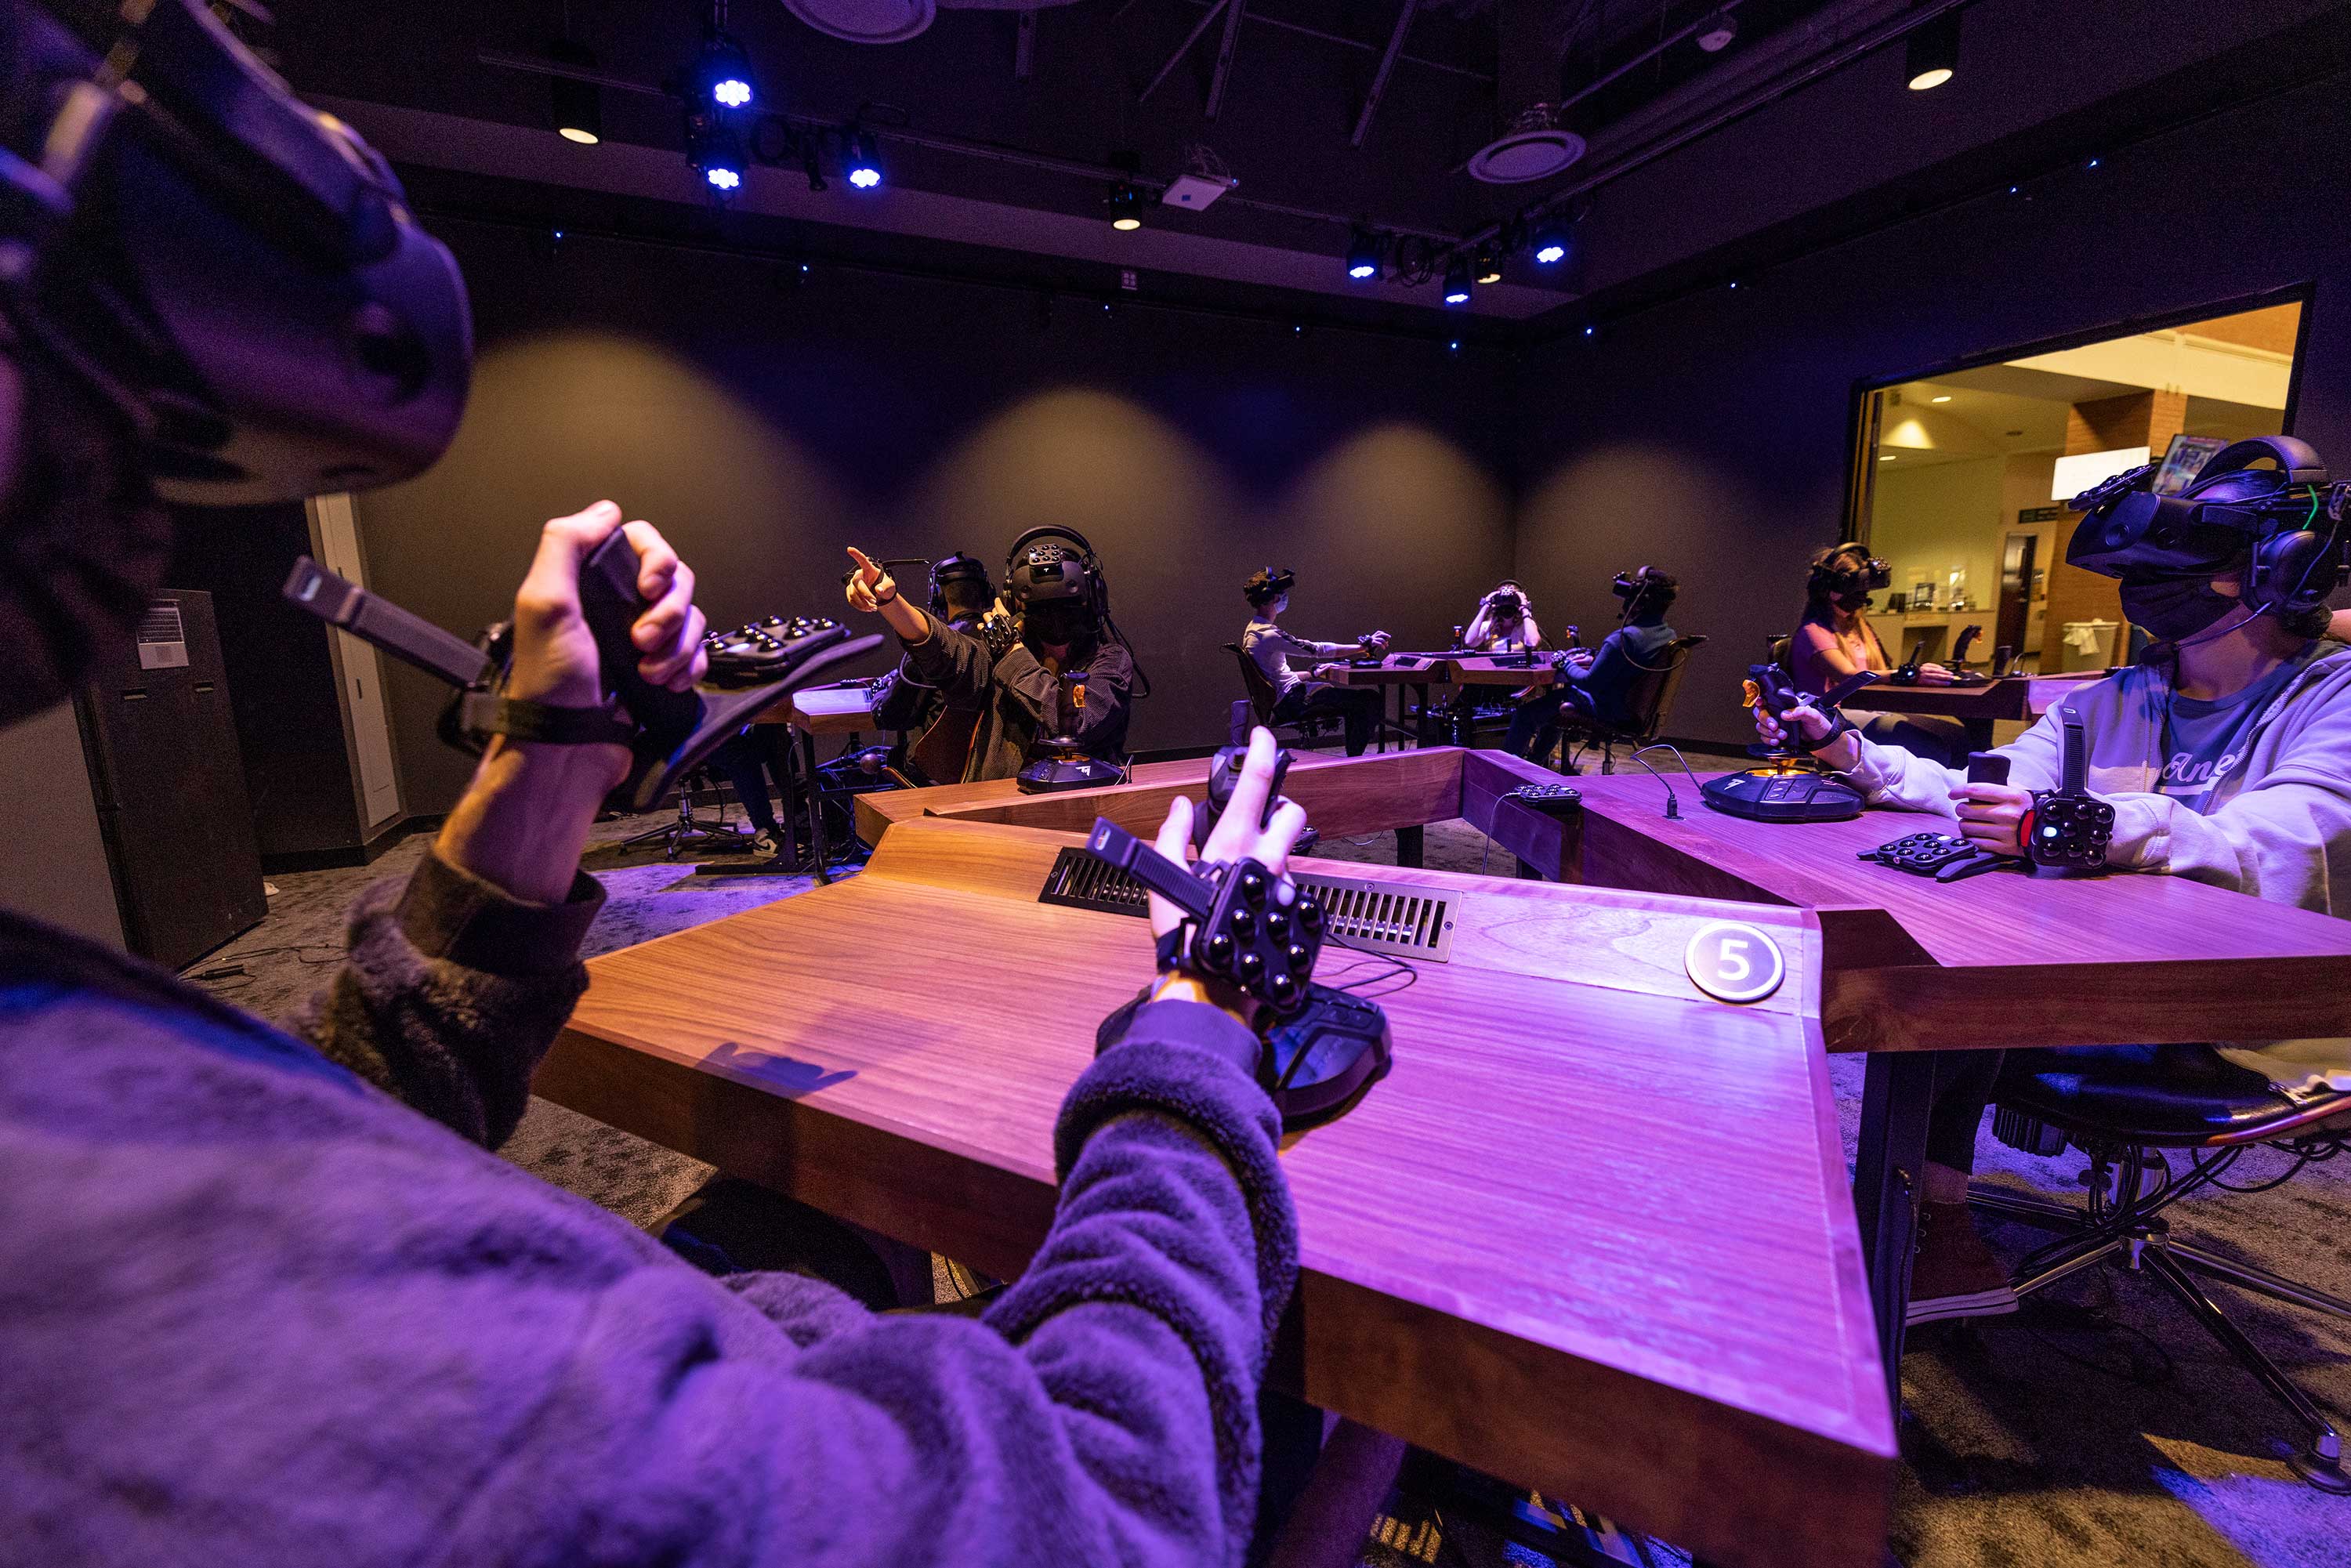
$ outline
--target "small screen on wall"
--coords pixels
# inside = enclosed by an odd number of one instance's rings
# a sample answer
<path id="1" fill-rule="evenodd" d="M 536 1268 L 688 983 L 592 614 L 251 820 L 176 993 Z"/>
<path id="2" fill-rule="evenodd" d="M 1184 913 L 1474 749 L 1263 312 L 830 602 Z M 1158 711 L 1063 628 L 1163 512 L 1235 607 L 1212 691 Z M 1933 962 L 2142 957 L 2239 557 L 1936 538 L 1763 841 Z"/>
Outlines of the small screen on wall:
<path id="1" fill-rule="evenodd" d="M 2176 495 L 2184 490 L 2209 459 L 2228 444 L 2226 438 L 2182 434 L 2172 437 L 2152 486 L 2157 494 Z"/>

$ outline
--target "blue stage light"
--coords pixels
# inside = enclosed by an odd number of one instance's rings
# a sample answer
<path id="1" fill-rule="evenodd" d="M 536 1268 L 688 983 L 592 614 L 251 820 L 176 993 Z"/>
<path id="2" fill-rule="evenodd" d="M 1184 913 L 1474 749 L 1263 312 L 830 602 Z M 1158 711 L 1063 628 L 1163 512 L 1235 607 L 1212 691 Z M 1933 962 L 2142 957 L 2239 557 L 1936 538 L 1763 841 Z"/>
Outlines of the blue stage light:
<path id="1" fill-rule="evenodd" d="M 1378 235 L 1371 230 L 1357 227 L 1352 235 L 1346 259 L 1346 274 L 1352 280 L 1364 281 L 1378 279 L 1382 269 L 1381 247 Z"/>
<path id="2" fill-rule="evenodd" d="M 846 176 L 852 187 L 869 191 L 879 186 L 883 177 L 873 138 L 869 132 L 856 131 L 848 138 L 849 157 Z"/>
<path id="3" fill-rule="evenodd" d="M 712 188 L 724 192 L 732 192 L 739 188 L 741 182 L 740 171 L 722 165 L 715 164 L 705 169 L 705 180 Z"/>
<path id="4" fill-rule="evenodd" d="M 1447 306 L 1465 305 L 1471 299 L 1472 285 L 1468 262 L 1463 258 L 1458 258 L 1448 266 L 1445 275 L 1443 298 Z"/>
<path id="5" fill-rule="evenodd" d="M 736 77 L 726 77 L 714 83 L 710 93 L 714 101 L 727 109 L 739 109 L 748 105 L 753 97 L 753 89 L 748 82 Z"/>

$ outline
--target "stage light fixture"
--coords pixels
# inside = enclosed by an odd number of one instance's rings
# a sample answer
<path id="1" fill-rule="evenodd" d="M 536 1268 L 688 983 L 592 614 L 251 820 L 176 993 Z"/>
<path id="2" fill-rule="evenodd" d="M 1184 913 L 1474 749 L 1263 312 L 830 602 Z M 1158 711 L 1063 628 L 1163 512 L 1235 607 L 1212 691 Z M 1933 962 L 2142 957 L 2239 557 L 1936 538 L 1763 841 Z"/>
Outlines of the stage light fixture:
<path id="1" fill-rule="evenodd" d="M 705 29 L 703 46 L 695 66 L 693 83 L 700 97 L 720 110 L 740 110 L 749 107 L 757 96 L 747 57 L 741 46 L 724 30 L 724 1 L 714 7 L 711 22 Z"/>
<path id="2" fill-rule="evenodd" d="M 1369 229 L 1358 227 L 1353 232 L 1346 257 L 1346 276 L 1356 282 L 1375 280 L 1380 277 L 1382 269 L 1381 246 L 1377 235 Z"/>
<path id="3" fill-rule="evenodd" d="M 743 184 L 746 163 L 739 139 L 723 127 L 711 126 L 689 136 L 689 152 L 709 189 L 723 198 L 739 190 Z"/>
<path id="4" fill-rule="evenodd" d="M 1443 296 L 1444 303 L 1448 306 L 1467 305 L 1472 297 L 1472 281 L 1468 264 L 1466 259 L 1458 257 L 1447 265 L 1444 278 Z"/>
<path id="5" fill-rule="evenodd" d="M 1143 199 L 1140 192 L 1132 183 L 1121 183 L 1112 192 L 1108 203 L 1112 214 L 1112 227 L 1122 232 L 1131 232 L 1143 227 L 1141 215 Z"/>
<path id="6" fill-rule="evenodd" d="M 1719 52 L 1735 40 L 1738 31 L 1737 19 L 1726 9 L 1721 9 L 1708 17 L 1694 39 L 1701 51 L 1710 54 Z"/>
<path id="7" fill-rule="evenodd" d="M 873 137 L 867 131 L 859 130 L 851 133 L 845 141 L 850 154 L 846 176 L 851 185 L 861 190 L 871 190 L 882 185 L 883 176 Z"/>
<path id="8" fill-rule="evenodd" d="M 1499 253 L 1491 245 L 1480 248 L 1475 259 L 1473 273 L 1475 282 L 1480 286 L 1501 282 L 1502 271 Z"/>
<path id="9" fill-rule="evenodd" d="M 1906 39 L 1906 79 L 1912 91 L 1928 91 L 1949 81 L 1954 75 L 1959 59 L 1960 14 L 1957 8 L 1949 9 L 1910 31 Z"/>
<path id="10" fill-rule="evenodd" d="M 1533 258 L 1539 265 L 1552 266 L 1563 260 L 1569 249 L 1568 233 L 1564 226 L 1555 223 L 1547 223 L 1537 230 L 1532 245 Z"/>
<path id="11" fill-rule="evenodd" d="M 581 145 L 596 145 L 602 137 L 601 88 L 597 83 L 558 75 L 549 78 L 552 124 L 560 137 Z M 549 45 L 548 56 L 559 64 L 584 70 L 593 70 L 600 62 L 593 52 L 568 37 L 556 39 Z"/>

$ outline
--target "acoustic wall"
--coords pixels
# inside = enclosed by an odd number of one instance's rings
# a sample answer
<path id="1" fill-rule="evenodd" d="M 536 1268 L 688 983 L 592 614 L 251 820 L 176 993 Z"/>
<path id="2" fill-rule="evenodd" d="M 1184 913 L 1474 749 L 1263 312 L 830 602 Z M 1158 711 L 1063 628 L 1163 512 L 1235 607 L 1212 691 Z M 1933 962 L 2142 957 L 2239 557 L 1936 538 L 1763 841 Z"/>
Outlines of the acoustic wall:
<path id="1" fill-rule="evenodd" d="M 475 304 L 479 357 L 472 402 L 455 447 L 423 478 L 358 500 L 373 587 L 463 634 L 504 613 L 544 518 L 608 497 L 664 528 L 702 575 L 701 599 L 719 624 L 779 612 L 838 611 L 848 543 L 878 557 L 1001 552 L 1022 528 L 1060 522 L 1084 531 L 1106 560 L 1114 612 L 1156 685 L 1131 732 L 1137 749 L 1220 743 L 1239 676 L 1224 647 L 1248 619 L 1238 586 L 1258 564 L 1290 565 L 1301 577 L 1291 621 L 1304 634 L 1334 640 L 1384 626 L 1408 646 L 1444 635 L 1510 567 L 1509 357 L 1496 350 L 1259 319 L 1059 300 L 1025 289 L 777 264 L 647 244 L 569 239 L 550 254 L 543 236 L 484 224 L 435 220 L 463 265 Z M 404 668 L 391 678 L 403 791 L 412 812 L 444 809 L 468 768 L 431 735 L 441 692 Z"/>

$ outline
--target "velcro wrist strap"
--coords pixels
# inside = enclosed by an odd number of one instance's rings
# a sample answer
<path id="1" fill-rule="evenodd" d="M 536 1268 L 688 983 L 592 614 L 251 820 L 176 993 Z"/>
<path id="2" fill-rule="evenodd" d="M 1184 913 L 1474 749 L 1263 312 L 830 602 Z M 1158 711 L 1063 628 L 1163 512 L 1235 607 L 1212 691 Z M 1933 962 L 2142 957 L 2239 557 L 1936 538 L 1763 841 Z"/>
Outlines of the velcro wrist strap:
<path id="1" fill-rule="evenodd" d="M 503 735 L 513 740 L 558 745 L 611 744 L 631 747 L 637 737 L 637 727 L 619 718 L 609 706 L 565 706 L 503 697 L 489 692 L 469 692 L 460 700 L 458 715 L 458 728 L 472 736 Z"/>

